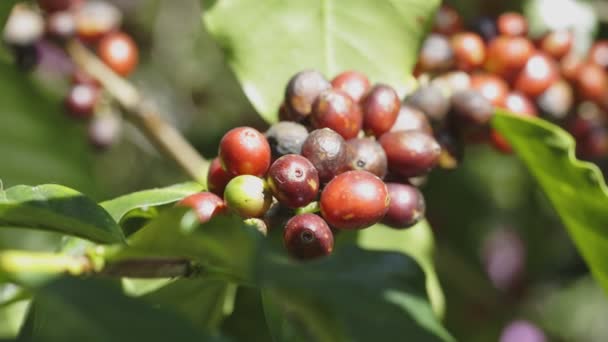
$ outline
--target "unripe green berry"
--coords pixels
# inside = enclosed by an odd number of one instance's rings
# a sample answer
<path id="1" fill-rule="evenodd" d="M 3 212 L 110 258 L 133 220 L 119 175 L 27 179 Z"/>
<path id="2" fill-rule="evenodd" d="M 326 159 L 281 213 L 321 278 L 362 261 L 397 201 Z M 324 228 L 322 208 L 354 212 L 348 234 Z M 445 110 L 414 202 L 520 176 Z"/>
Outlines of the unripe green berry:
<path id="1" fill-rule="evenodd" d="M 229 208 L 239 215 L 245 218 L 258 217 L 262 217 L 269 208 L 272 202 L 272 195 L 264 180 L 258 177 L 250 175 L 242 175 L 234 178 L 228 183 L 224 192 L 224 199 Z"/>

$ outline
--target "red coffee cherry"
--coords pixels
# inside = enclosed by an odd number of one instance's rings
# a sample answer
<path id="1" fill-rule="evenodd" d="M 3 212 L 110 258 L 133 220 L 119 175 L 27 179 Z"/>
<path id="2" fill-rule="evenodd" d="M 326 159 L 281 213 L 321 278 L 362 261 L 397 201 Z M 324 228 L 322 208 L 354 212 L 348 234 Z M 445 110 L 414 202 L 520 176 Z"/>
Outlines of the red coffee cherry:
<path id="1" fill-rule="evenodd" d="M 533 54 L 535 50 L 533 45 L 528 38 L 521 37 L 500 36 L 488 44 L 484 67 L 489 72 L 500 76 L 506 79 L 512 79 L 525 65 L 528 60 Z"/>
<path id="2" fill-rule="evenodd" d="M 100 42 L 97 50 L 100 59 L 119 75 L 123 76 L 127 76 L 134 70 L 138 63 L 138 49 L 135 43 L 131 37 L 125 33 L 117 32 L 105 36 Z"/>
<path id="3" fill-rule="evenodd" d="M 398 229 L 409 228 L 422 220 L 425 214 L 425 202 L 422 193 L 415 187 L 410 185 L 395 183 L 386 183 L 390 199 L 390 203 L 388 211 L 382 220 L 382 223 L 390 227 Z"/>
<path id="4" fill-rule="evenodd" d="M 188 207 L 194 210 L 198 218 L 200 223 L 205 223 L 209 221 L 214 217 L 225 212 L 227 208 L 226 203 L 221 198 L 214 194 L 209 192 L 201 192 L 186 197 L 179 202 L 178 202 L 177 206 Z"/>
<path id="5" fill-rule="evenodd" d="M 495 106 L 501 106 L 503 105 L 507 95 L 509 92 L 509 88 L 506 82 L 502 79 L 494 75 L 489 74 L 485 73 L 476 73 L 471 78 L 471 89 L 476 90 L 483 96 L 487 99 Z"/>
<path id="6" fill-rule="evenodd" d="M 68 114 L 76 118 L 89 118 L 93 115 L 95 107 L 99 98 L 99 89 L 93 86 L 85 84 L 77 84 L 71 88 L 65 100 L 65 104 Z"/>
<path id="7" fill-rule="evenodd" d="M 390 130 L 392 132 L 398 131 L 417 130 L 432 135 L 433 131 L 430 123 L 424 113 L 420 110 L 411 106 L 407 105 L 402 105 L 396 120 Z"/>
<path id="8" fill-rule="evenodd" d="M 602 67 L 596 64 L 590 63 L 584 63 L 579 69 L 575 81 L 577 93 L 582 99 L 601 102 L 608 89 L 608 77 Z"/>
<path id="9" fill-rule="evenodd" d="M 441 147 L 433 137 L 420 131 L 399 131 L 385 133 L 379 140 L 387 156 L 389 170 L 396 175 L 404 177 L 413 177 L 423 175 L 430 171 L 437 163 L 441 151 Z"/>
<path id="10" fill-rule="evenodd" d="M 541 39 L 540 45 L 540 49 L 547 54 L 553 58 L 559 60 L 570 52 L 574 40 L 574 36 L 572 32 L 565 29 L 550 32 Z M 608 47 L 607 45 L 606 56 L 606 62 L 608 62 Z"/>
<path id="11" fill-rule="evenodd" d="M 424 41 L 420 50 L 417 68 L 419 72 L 440 72 L 449 69 L 453 63 L 453 52 L 449 41 L 445 36 L 438 34 L 429 34 Z"/>
<path id="12" fill-rule="evenodd" d="M 215 194 L 219 196 L 223 196 L 225 188 L 229 181 L 233 178 L 227 171 L 222 168 L 221 163 L 219 158 L 214 158 L 210 165 L 207 176 L 207 186 L 210 191 Z"/>
<path id="13" fill-rule="evenodd" d="M 387 172 L 387 160 L 385 152 L 381 145 L 377 141 L 372 138 L 360 138 L 347 141 L 349 149 L 349 161 L 348 165 L 350 170 L 361 170 L 370 172 L 382 179 L 384 178 Z"/>
<path id="14" fill-rule="evenodd" d="M 503 35 L 514 36 L 523 36 L 527 35 L 528 29 L 528 24 L 526 19 L 521 14 L 513 12 L 504 13 L 497 18 L 497 26 L 499 33 Z"/>
<path id="15" fill-rule="evenodd" d="M 588 52 L 588 58 L 589 62 L 593 63 L 605 69 L 608 69 L 608 40 L 600 40 L 595 42 Z"/>
<path id="16" fill-rule="evenodd" d="M 288 82 L 285 92 L 285 98 L 284 102 L 292 120 L 296 121 L 300 121 L 307 117 L 311 113 L 313 103 L 319 94 L 324 91 L 331 88 L 331 85 L 320 72 L 313 70 L 305 70 L 294 75 Z"/>
<path id="17" fill-rule="evenodd" d="M 320 181 L 325 184 L 337 175 L 343 172 L 347 169 L 348 155 L 347 146 L 345 140 L 338 134 L 327 127 L 322 129 L 318 129 L 310 133 L 302 146 L 302 155 L 310 161 L 318 171 Z"/>
<path id="18" fill-rule="evenodd" d="M 586 62 L 581 57 L 574 53 L 570 53 L 563 57 L 560 62 L 560 71 L 565 80 L 572 82 L 576 82 L 579 72 L 581 68 Z"/>
<path id="19" fill-rule="evenodd" d="M 463 22 L 461 17 L 459 13 L 453 8 L 445 4 L 440 7 L 436 13 L 435 19 L 433 27 L 433 32 L 434 32 L 446 35 L 451 35 L 456 33 L 462 30 L 463 26 Z"/>
<path id="20" fill-rule="evenodd" d="M 339 90 L 329 89 L 319 94 L 312 106 L 311 121 L 315 128 L 330 128 L 339 134 L 345 139 L 350 139 L 356 137 L 361 130 L 363 118 L 358 105 L 350 96 Z"/>
<path id="21" fill-rule="evenodd" d="M 574 94 L 571 85 L 567 82 L 561 79 L 550 87 L 537 98 L 536 104 L 543 115 L 553 120 L 562 120 L 567 116 L 574 104 Z"/>
<path id="22" fill-rule="evenodd" d="M 489 123 L 494 114 L 494 107 L 491 102 L 477 91 L 473 90 L 468 90 L 454 94 L 451 99 L 451 104 L 452 110 L 450 118 L 450 126 L 453 131 L 459 133 L 460 137 L 466 141 L 472 143 L 484 142 L 487 140 Z"/>
<path id="23" fill-rule="evenodd" d="M 484 63 L 485 57 L 485 44 L 480 36 L 471 32 L 460 32 L 451 37 L 451 44 L 454 55 L 456 67 L 460 70 L 469 72 L 479 67 Z"/>
<path id="24" fill-rule="evenodd" d="M 512 91 L 506 96 L 504 107 L 511 112 L 515 113 L 528 114 L 534 116 L 538 115 L 536 107 L 532 101 L 527 97 L 521 93 Z"/>
<path id="25" fill-rule="evenodd" d="M 75 18 L 73 13 L 69 11 L 58 11 L 47 16 L 46 23 L 46 29 L 47 35 L 60 40 L 64 40 L 70 38 L 75 34 L 76 28 Z"/>
<path id="26" fill-rule="evenodd" d="M 261 177 L 264 176 L 270 165 L 271 155 L 270 147 L 265 137 L 258 131 L 250 127 L 237 127 L 226 133 L 221 140 L 219 146 L 219 158 L 224 169 L 230 174 L 234 176 L 247 174 Z"/>
<path id="27" fill-rule="evenodd" d="M 272 195 L 267 185 L 263 179 L 250 175 L 241 175 L 234 178 L 228 183 L 224 192 L 224 200 L 229 208 L 238 215 L 244 218 L 261 218 L 268 211 L 272 203 Z"/>
<path id="28" fill-rule="evenodd" d="M 301 214 L 295 216 L 288 221 L 285 227 L 283 235 L 284 246 L 286 247 L 287 251 L 292 257 L 303 260 L 307 260 L 329 255 L 333 251 L 334 241 L 333 235 L 331 230 L 325 221 L 320 217 L 314 214 Z"/>
<path id="29" fill-rule="evenodd" d="M 398 115 L 400 108 L 400 100 L 398 95 L 392 87 L 382 84 L 378 84 L 373 87 L 365 96 L 362 100 L 363 122 L 363 126 L 366 132 L 374 135 L 378 137 L 384 133 L 390 130 Z"/>
<path id="30" fill-rule="evenodd" d="M 291 154 L 280 157 L 272 164 L 268 172 L 267 182 L 273 194 L 281 204 L 289 208 L 298 208 L 306 205 L 315 200 L 319 190 L 320 183 L 317 171 L 309 160 L 299 155 Z"/>
<path id="31" fill-rule="evenodd" d="M 380 221 L 387 212 L 390 201 L 387 188 L 383 181 L 375 175 L 365 171 L 349 171 L 339 175 L 327 184 L 322 193 L 320 201 L 321 213 L 330 226 L 339 229 L 360 229 L 368 227 Z"/>
<path id="32" fill-rule="evenodd" d="M 83 41 L 92 43 L 98 41 L 107 34 L 117 30 L 120 26 L 122 21 L 122 13 L 117 7 L 105 1 L 88 0 L 75 11 L 76 29 L 77 36 Z"/>
<path id="33" fill-rule="evenodd" d="M 361 99 L 370 88 L 370 84 L 369 80 L 365 74 L 355 71 L 350 71 L 346 71 L 336 76 L 331 82 L 331 84 L 334 89 L 341 90 L 347 94 L 356 102 L 360 101 Z"/>
<path id="34" fill-rule="evenodd" d="M 557 65 L 553 60 L 543 53 L 535 53 L 527 62 L 525 66 L 519 74 L 515 82 L 515 89 L 528 96 L 534 99 L 548 89 L 553 84 L 559 80 L 559 71 Z"/>

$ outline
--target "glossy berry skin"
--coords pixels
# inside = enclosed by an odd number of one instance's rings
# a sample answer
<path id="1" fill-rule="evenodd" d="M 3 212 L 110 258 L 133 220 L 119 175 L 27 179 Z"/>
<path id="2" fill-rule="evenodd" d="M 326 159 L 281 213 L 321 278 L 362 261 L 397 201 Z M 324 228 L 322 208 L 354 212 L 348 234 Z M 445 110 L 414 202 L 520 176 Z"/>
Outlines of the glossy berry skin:
<path id="1" fill-rule="evenodd" d="M 226 212 L 227 206 L 223 199 L 210 192 L 201 192 L 186 197 L 179 202 L 178 202 L 177 206 L 188 207 L 194 210 L 198 218 L 200 223 L 206 223 L 219 214 Z"/>
<path id="2" fill-rule="evenodd" d="M 223 196 L 225 188 L 228 183 L 233 177 L 222 168 L 219 158 L 214 158 L 210 165 L 207 175 L 207 184 L 209 191 L 219 196 Z"/>
<path id="3" fill-rule="evenodd" d="M 319 94 L 312 106 L 311 121 L 315 128 L 330 128 L 339 134 L 345 139 L 350 139 L 356 137 L 361 130 L 363 118 L 358 105 L 352 98 L 343 91 L 333 89 L 329 89 Z"/>
<path id="4" fill-rule="evenodd" d="M 390 130 L 398 115 L 400 108 L 400 100 L 398 95 L 392 87 L 382 84 L 378 84 L 373 87 L 365 96 L 362 100 L 363 124 L 364 129 L 368 134 L 372 134 L 378 137 L 384 133 Z"/>
<path id="5" fill-rule="evenodd" d="M 65 104 L 68 114 L 76 118 L 89 118 L 93 115 L 95 107 L 99 98 L 99 90 L 93 86 L 85 84 L 77 84 L 71 88 L 65 100 Z"/>
<path id="6" fill-rule="evenodd" d="M 449 6 L 444 4 L 437 10 L 433 27 L 433 32 L 434 32 L 446 35 L 451 35 L 456 33 L 462 30 L 463 26 L 463 22 L 461 17 L 459 13 L 453 8 Z"/>
<path id="7" fill-rule="evenodd" d="M 512 79 L 525 65 L 528 60 L 533 54 L 535 50 L 534 46 L 527 38 L 519 37 L 500 36 L 488 44 L 484 68 L 489 72 L 497 75 L 506 79 Z"/>
<path id="8" fill-rule="evenodd" d="M 451 67 L 453 62 L 453 52 L 449 40 L 446 36 L 438 34 L 430 34 L 424 41 L 419 54 L 418 64 L 417 67 L 420 72 L 438 72 L 443 71 Z"/>
<path id="9" fill-rule="evenodd" d="M 561 80 L 555 83 L 539 96 L 536 101 L 536 104 L 541 112 L 550 119 L 555 120 L 562 120 L 567 116 L 574 104 L 574 95 L 573 90 L 570 84 L 563 80 Z"/>
<path id="10" fill-rule="evenodd" d="M 471 78 L 471 89 L 476 90 L 487 99 L 495 106 L 503 106 L 506 98 L 509 92 L 509 86 L 504 80 L 494 75 L 485 73 L 476 73 Z"/>
<path id="11" fill-rule="evenodd" d="M 270 145 L 264 136 L 258 131 L 250 127 L 237 127 L 227 132 L 220 141 L 218 154 L 223 168 L 231 175 L 235 176 L 248 174 L 261 177 L 264 176 L 270 165 L 271 157 Z"/>
<path id="12" fill-rule="evenodd" d="M 463 141 L 449 132 L 449 130 L 442 130 L 437 133 L 436 138 L 441 147 L 441 153 L 438 162 L 438 166 L 443 169 L 453 170 L 457 168 L 460 164 L 464 158 L 464 147 L 465 145 Z"/>
<path id="13" fill-rule="evenodd" d="M 539 45 L 540 49 L 545 53 L 555 59 L 559 60 L 570 52 L 573 45 L 574 40 L 574 36 L 572 32 L 565 29 L 550 32 L 543 37 Z M 606 62 L 608 62 L 608 47 L 607 45 L 606 56 Z"/>
<path id="14" fill-rule="evenodd" d="M 333 233 L 325 221 L 320 217 L 314 214 L 303 214 L 297 215 L 290 219 L 285 226 L 283 237 L 284 245 L 287 251 L 292 257 L 302 260 L 308 260 L 317 258 L 331 254 L 333 250 L 334 242 Z"/>
<path id="15" fill-rule="evenodd" d="M 454 55 L 456 67 L 460 70 L 469 72 L 479 67 L 484 63 L 485 57 L 485 44 L 481 37 L 475 33 L 469 32 L 462 32 L 456 34 L 451 37 L 451 44 Z"/>
<path id="16" fill-rule="evenodd" d="M 375 175 L 365 171 L 349 171 L 339 175 L 326 185 L 322 193 L 320 201 L 321 213 L 329 225 L 337 229 L 360 229 L 368 227 L 380 221 L 387 212 L 390 201 L 387 188 L 383 181 Z"/>
<path id="17" fill-rule="evenodd" d="M 425 216 L 425 202 L 422 193 L 415 187 L 407 184 L 391 183 L 386 183 L 390 199 L 390 203 L 388 211 L 382 220 L 382 223 L 390 227 L 398 229 L 408 228 L 419 222 Z"/>
<path id="18" fill-rule="evenodd" d="M 591 63 L 585 63 L 579 68 L 575 83 L 577 92 L 580 98 L 593 101 L 602 101 L 603 97 L 605 97 L 608 90 L 608 76 L 601 66 Z"/>
<path id="19" fill-rule="evenodd" d="M 433 137 L 420 131 L 398 131 L 385 133 L 379 140 L 387 156 L 389 170 L 394 174 L 404 177 L 411 177 L 420 176 L 426 174 L 437 164 L 439 156 L 441 152 L 441 147 Z"/>
<path id="20" fill-rule="evenodd" d="M 514 36 L 523 36 L 527 35 L 528 31 L 528 24 L 526 19 L 521 14 L 512 12 L 508 12 L 500 15 L 497 19 L 497 24 L 498 32 L 503 35 Z"/>
<path id="21" fill-rule="evenodd" d="M 122 21 L 122 12 L 115 6 L 108 2 L 102 1 L 85 1 L 82 6 L 79 6 L 75 12 L 76 28 L 77 37 L 87 43 L 96 43 L 106 35 L 117 30 L 120 26 Z"/>
<path id="22" fill-rule="evenodd" d="M 392 132 L 399 131 L 416 130 L 424 132 L 432 136 L 433 131 L 430 123 L 425 114 L 420 110 L 411 106 L 407 105 L 402 105 L 396 120 L 390 130 Z"/>
<path id="23" fill-rule="evenodd" d="M 264 180 L 258 177 L 250 175 L 242 175 L 234 178 L 228 183 L 224 192 L 224 200 L 229 208 L 237 214 L 244 218 L 261 217 L 268 211 L 272 202 L 272 195 Z"/>
<path id="24" fill-rule="evenodd" d="M 593 63 L 605 69 L 608 69 L 608 40 L 600 40 L 595 42 L 588 52 L 588 58 L 589 62 Z"/>
<path id="25" fill-rule="evenodd" d="M 284 155 L 291 154 L 300 154 L 303 142 L 307 139 L 308 133 L 306 127 L 298 123 L 286 121 L 282 121 L 272 125 L 265 133 L 265 136 L 270 146 L 273 159 L 274 158 L 278 158 Z"/>
<path id="26" fill-rule="evenodd" d="M 317 170 L 309 160 L 299 155 L 291 154 L 279 158 L 272 164 L 268 172 L 267 181 L 269 187 L 274 195 L 280 203 L 289 208 L 298 208 L 306 205 L 316 199 L 319 189 L 320 184 Z"/>
<path id="27" fill-rule="evenodd" d="M 517 77 L 514 87 L 515 89 L 533 99 L 534 99 L 548 89 L 553 84 L 559 80 L 559 69 L 555 62 L 545 54 L 541 53 L 535 53 L 528 61 Z"/>
<path id="28" fill-rule="evenodd" d="M 133 39 L 128 35 L 121 32 L 109 34 L 99 42 L 97 51 L 100 58 L 104 63 L 110 67 L 113 71 L 122 76 L 127 76 L 134 70 L 138 63 L 139 57 L 138 49 Z"/>
<path id="29" fill-rule="evenodd" d="M 404 100 L 406 104 L 422 111 L 433 125 L 442 123 L 445 119 L 449 109 L 449 101 L 443 94 L 439 87 L 431 85 L 421 87 L 411 94 Z"/>
<path id="30" fill-rule="evenodd" d="M 559 67 L 560 67 L 560 72 L 564 79 L 570 82 L 576 82 L 577 77 L 581 68 L 586 62 L 581 57 L 574 53 L 570 53 L 565 56 L 561 59 Z"/>
<path id="31" fill-rule="evenodd" d="M 291 78 L 288 83 L 285 92 L 285 101 L 286 107 L 294 121 L 300 121 L 307 117 L 311 113 L 313 103 L 319 94 L 324 91 L 331 88 L 331 85 L 320 72 L 313 70 L 306 70 L 298 73 Z"/>
<path id="32" fill-rule="evenodd" d="M 361 100 L 361 99 L 370 88 L 371 87 L 370 82 L 366 75 L 362 73 L 355 71 L 346 71 L 336 76 L 331 82 L 333 88 L 344 92 L 350 96 L 353 100 L 357 102 Z"/>
<path id="33" fill-rule="evenodd" d="M 490 121 L 494 113 L 494 107 L 490 101 L 477 91 L 473 90 L 469 90 L 454 94 L 451 99 L 451 104 L 452 110 L 450 118 L 450 126 L 464 138 L 467 142 L 475 142 L 484 141 L 487 136 L 487 132 Z"/>
<path id="34" fill-rule="evenodd" d="M 504 108 L 511 112 L 516 113 L 528 114 L 534 116 L 538 115 L 536 108 L 534 104 L 529 98 L 522 94 L 518 92 L 510 92 L 505 99 Z"/>
<path id="35" fill-rule="evenodd" d="M 348 165 L 350 170 L 360 170 L 367 171 L 377 176 L 382 179 L 386 176 L 387 170 L 387 160 L 385 152 L 381 145 L 375 140 L 371 138 L 358 138 L 347 141 L 347 144 L 349 148 L 349 161 Z"/>
<path id="36" fill-rule="evenodd" d="M 346 142 L 339 134 L 328 128 L 318 129 L 310 133 L 302 147 L 302 155 L 310 161 L 318 171 L 320 181 L 325 184 L 337 175 L 343 172 L 347 169 L 348 153 Z"/>

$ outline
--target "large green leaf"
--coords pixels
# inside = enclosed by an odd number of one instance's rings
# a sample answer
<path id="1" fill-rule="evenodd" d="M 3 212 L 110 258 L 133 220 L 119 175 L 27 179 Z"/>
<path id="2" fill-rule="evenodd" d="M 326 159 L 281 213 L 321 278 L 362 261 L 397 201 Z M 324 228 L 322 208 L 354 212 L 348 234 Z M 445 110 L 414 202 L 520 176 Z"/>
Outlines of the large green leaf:
<path id="1" fill-rule="evenodd" d="M 114 243 L 123 241 L 124 237 L 120 228 L 106 211 L 90 199 L 75 190 L 59 185 L 48 184 L 31 187 L 22 185 L 13 187 L 0 192 L 0 226 L 4 225 L 12 227 L 33 228 L 55 231 L 84 238 L 101 243 Z"/>
<path id="2" fill-rule="evenodd" d="M 168 187 L 141 191 L 125 195 L 111 200 L 105 201 L 99 204 L 114 218 L 115 222 L 120 222 L 121 219 L 131 211 L 138 209 L 147 210 L 152 207 L 173 203 L 178 201 L 187 196 L 202 190 L 204 188 L 199 183 L 189 182 L 188 183 L 178 184 Z"/>
<path id="3" fill-rule="evenodd" d="M 148 306 L 142 301 L 122 295 L 118 289 L 107 284 L 90 280 L 60 279 L 49 284 L 38 291 L 20 335 L 20 341 L 140 341 L 204 341 L 217 340 L 211 336 L 204 336 L 188 322 L 168 312 Z"/>
<path id="4" fill-rule="evenodd" d="M 418 48 L 440 0 L 399 0 L 379 1 L 353 0 L 346 2 L 331 0 L 298 0 L 288 1 L 266 0 L 253 1 L 241 0 L 202 0 L 205 7 L 204 20 L 209 30 L 224 50 L 227 60 L 240 82 L 244 91 L 259 113 L 269 122 L 275 122 L 285 86 L 289 78 L 300 70 L 314 68 L 331 77 L 344 70 L 353 69 L 365 72 L 373 82 L 389 83 L 403 94 L 412 83 L 411 70 L 415 64 Z"/>
<path id="5" fill-rule="evenodd" d="M 510 115 L 506 112 L 499 110 L 494 118 L 493 125 L 504 135 L 518 155 L 536 179 L 565 225 L 576 246 L 590 267 L 594 276 L 601 284 L 604 289 L 608 291 L 608 189 L 598 168 L 593 164 L 576 160 L 574 152 L 574 140 L 570 135 L 560 128 L 544 120 Z"/>

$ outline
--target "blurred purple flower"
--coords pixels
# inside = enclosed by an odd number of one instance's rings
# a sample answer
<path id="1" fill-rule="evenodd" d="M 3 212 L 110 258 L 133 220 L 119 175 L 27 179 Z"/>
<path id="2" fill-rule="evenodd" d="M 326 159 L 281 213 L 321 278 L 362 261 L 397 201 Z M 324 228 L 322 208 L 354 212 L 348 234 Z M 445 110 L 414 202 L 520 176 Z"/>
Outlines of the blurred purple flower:
<path id="1" fill-rule="evenodd" d="M 515 231 L 507 229 L 498 229 L 491 232 L 483 242 L 482 249 L 482 260 L 487 274 L 493 285 L 500 290 L 509 290 L 514 288 L 521 279 L 524 272 L 525 266 L 526 252 L 525 247 L 520 237 Z"/>
<path id="2" fill-rule="evenodd" d="M 547 342 L 544 332 L 532 323 L 528 321 L 522 320 L 513 321 L 503 329 L 499 342 Z"/>

